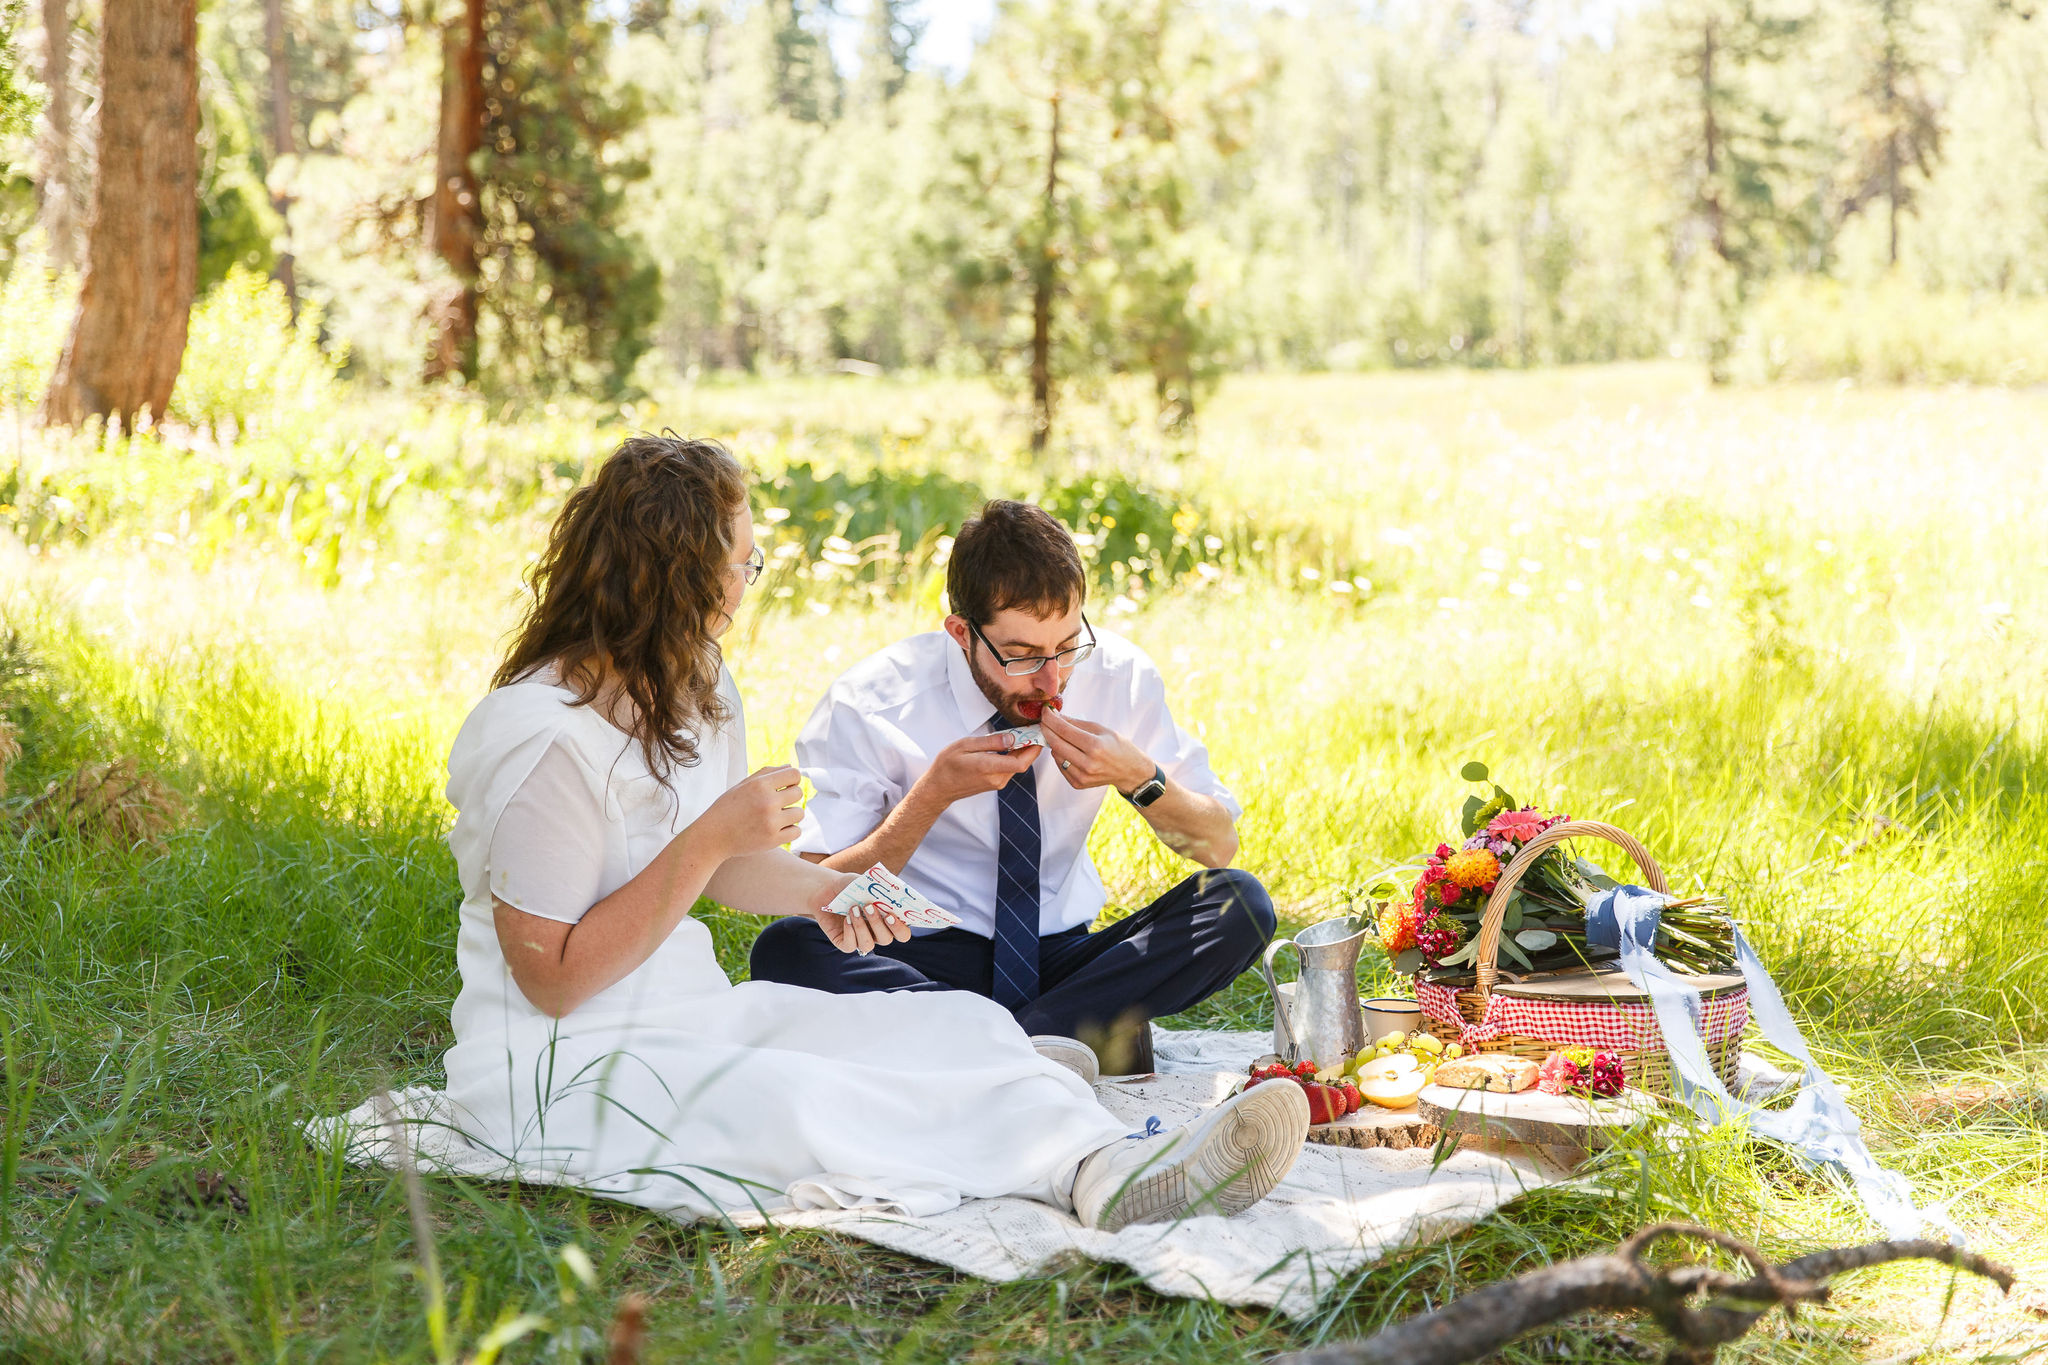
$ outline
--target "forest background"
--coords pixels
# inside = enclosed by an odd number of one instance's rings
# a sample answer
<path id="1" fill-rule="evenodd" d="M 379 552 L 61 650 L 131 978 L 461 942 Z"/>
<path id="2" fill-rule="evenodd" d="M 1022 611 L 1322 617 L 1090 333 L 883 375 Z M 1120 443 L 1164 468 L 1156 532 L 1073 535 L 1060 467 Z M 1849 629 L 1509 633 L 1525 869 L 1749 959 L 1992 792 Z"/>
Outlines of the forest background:
<path id="1" fill-rule="evenodd" d="M 666 0 L 207 0 L 200 16 L 200 296 L 238 269 L 275 276 L 317 310 L 319 344 L 353 379 L 394 386 L 455 372 L 498 398 L 641 393 L 709 371 L 812 372 L 840 365 L 994 377 L 1043 404 L 1117 374 L 1146 375 L 1169 426 L 1180 426 L 1223 372 L 1547 364 L 1693 356 L 1719 376 L 2039 380 L 2048 293 L 2048 26 L 2016 0 L 1672 0 L 1668 3 L 1267 4 L 1144 0 L 999 5 L 962 70 L 921 66 L 915 4 L 885 0 L 839 15 L 817 0 L 692 4 Z M 98 0 L 10 0 L 16 123 L 0 157 L 0 263 L 81 264 L 99 104 Z M 32 346 L 16 389 L 35 388 Z"/>

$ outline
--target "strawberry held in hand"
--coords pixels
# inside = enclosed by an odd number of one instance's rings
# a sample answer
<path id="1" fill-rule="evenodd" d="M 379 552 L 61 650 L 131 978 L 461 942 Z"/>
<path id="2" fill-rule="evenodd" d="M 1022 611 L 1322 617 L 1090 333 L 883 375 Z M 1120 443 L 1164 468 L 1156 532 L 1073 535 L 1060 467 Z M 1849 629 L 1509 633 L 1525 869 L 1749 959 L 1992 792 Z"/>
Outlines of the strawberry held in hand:
<path id="1" fill-rule="evenodd" d="M 1045 708 L 1063 712 L 1063 698 L 1057 695 L 1043 700 L 1024 701 L 1017 703 L 1018 710 L 1027 720 L 1034 721 L 1041 720 Z"/>

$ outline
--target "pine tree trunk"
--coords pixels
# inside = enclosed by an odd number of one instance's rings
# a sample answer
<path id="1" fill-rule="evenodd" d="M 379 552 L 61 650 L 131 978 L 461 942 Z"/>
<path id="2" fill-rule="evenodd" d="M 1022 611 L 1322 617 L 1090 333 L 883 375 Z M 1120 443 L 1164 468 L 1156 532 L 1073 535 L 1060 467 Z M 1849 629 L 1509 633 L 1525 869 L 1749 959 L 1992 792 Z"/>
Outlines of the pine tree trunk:
<path id="1" fill-rule="evenodd" d="M 1051 333 L 1053 297 L 1056 284 L 1055 242 L 1060 146 L 1060 100 L 1056 92 L 1049 101 L 1051 114 L 1047 172 L 1042 208 L 1042 227 L 1037 259 L 1033 264 L 1033 328 L 1030 373 L 1033 406 L 1032 453 L 1042 453 L 1048 443 L 1052 422 L 1053 390 L 1051 367 Z"/>
<path id="2" fill-rule="evenodd" d="M 43 143 L 39 159 L 41 167 L 39 218 L 44 228 L 51 265 L 62 270 L 76 266 L 77 236 L 77 206 L 74 193 L 70 76 L 71 25 L 68 0 L 43 0 L 42 8 L 45 42 L 42 76 L 47 95 L 43 112 Z"/>
<path id="3" fill-rule="evenodd" d="M 102 415 L 131 430 L 139 413 L 161 416 L 171 400 L 183 354 L 198 272 L 198 161 L 197 0 L 107 0 L 102 21 L 103 47 L 98 167 L 78 311 L 46 399 L 45 420 L 69 426 Z"/>
<path id="4" fill-rule="evenodd" d="M 284 0 L 265 0 L 266 42 L 271 92 L 272 158 L 273 164 L 296 155 L 295 137 L 291 121 L 290 84 Z M 293 201 L 280 182 L 272 191 L 273 207 L 285 225 L 285 244 L 279 254 L 273 274 L 285 290 L 293 325 L 297 325 L 299 304 L 296 291 L 295 260 L 291 247 L 289 212 Z"/>
<path id="5" fill-rule="evenodd" d="M 1699 68 L 1703 143 L 1703 208 L 1708 222 L 1710 239 L 1717 254 L 1725 261 L 1730 259 L 1724 211 L 1720 196 L 1719 129 L 1716 108 L 1715 63 L 1717 52 L 1717 35 L 1714 23 L 1710 20 L 1704 27 Z"/>
<path id="6" fill-rule="evenodd" d="M 477 372 L 478 260 L 481 207 L 474 161 L 482 140 L 485 0 L 467 0 L 464 16 L 443 29 L 443 70 L 435 188 L 429 209 L 428 235 L 431 248 L 452 277 L 447 291 L 431 305 L 429 322 L 433 332 L 425 374 L 429 380 L 458 376 L 473 381 Z"/>

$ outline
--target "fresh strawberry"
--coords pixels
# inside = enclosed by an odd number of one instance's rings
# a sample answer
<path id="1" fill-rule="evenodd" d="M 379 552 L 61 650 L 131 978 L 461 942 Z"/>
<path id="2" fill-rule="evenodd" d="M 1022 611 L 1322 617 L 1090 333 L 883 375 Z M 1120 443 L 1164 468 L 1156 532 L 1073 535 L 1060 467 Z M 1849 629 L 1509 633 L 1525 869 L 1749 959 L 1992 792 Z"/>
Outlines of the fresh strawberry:
<path id="1" fill-rule="evenodd" d="M 1346 1111 L 1346 1102 L 1341 1093 L 1333 1087 L 1317 1084 L 1310 1084 L 1305 1087 L 1312 1124 L 1325 1124 L 1343 1116 Z"/>
<path id="2" fill-rule="evenodd" d="M 1345 1079 L 1340 1088 L 1348 1106 L 1347 1112 L 1352 1113 L 1358 1112 L 1365 1102 L 1362 1094 L 1355 1080 Z"/>
<path id="3" fill-rule="evenodd" d="M 1256 1071 L 1255 1070 L 1244 1083 L 1243 1088 L 1248 1089 L 1270 1078 Z"/>
<path id="4" fill-rule="evenodd" d="M 1316 1063 L 1311 1059 L 1304 1059 L 1296 1064 L 1293 1068 L 1293 1074 L 1299 1077 L 1306 1078 L 1313 1077 L 1317 1070 Z"/>

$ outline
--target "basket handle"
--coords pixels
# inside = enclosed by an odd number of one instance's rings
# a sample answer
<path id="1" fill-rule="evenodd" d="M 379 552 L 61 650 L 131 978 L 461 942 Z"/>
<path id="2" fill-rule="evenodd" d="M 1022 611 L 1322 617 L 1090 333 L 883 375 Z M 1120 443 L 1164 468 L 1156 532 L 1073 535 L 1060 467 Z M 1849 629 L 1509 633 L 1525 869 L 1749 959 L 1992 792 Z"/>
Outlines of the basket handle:
<path id="1" fill-rule="evenodd" d="M 1475 963 L 1476 993 L 1483 1002 L 1497 980 L 1497 955 L 1507 903 L 1516 886 L 1542 853 L 1574 837 L 1596 837 L 1608 840 L 1626 851 L 1643 873 L 1650 890 L 1667 895 L 1670 888 L 1659 866 L 1641 843 L 1622 829 L 1599 821 L 1583 820 L 1560 823 L 1530 840 L 1508 862 L 1483 907 Z"/>

